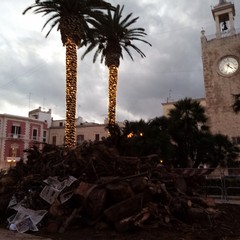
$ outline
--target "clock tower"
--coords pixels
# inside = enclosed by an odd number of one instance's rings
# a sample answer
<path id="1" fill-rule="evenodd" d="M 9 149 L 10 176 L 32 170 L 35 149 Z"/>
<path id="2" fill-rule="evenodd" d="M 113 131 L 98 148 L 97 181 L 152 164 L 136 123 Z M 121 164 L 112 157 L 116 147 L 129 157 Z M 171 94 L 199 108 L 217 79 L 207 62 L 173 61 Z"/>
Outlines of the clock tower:
<path id="1" fill-rule="evenodd" d="M 219 2 L 216 6 L 212 7 L 212 13 L 216 26 L 216 34 L 211 36 L 206 36 L 204 30 L 202 30 L 201 43 L 204 80 L 206 105 L 206 113 L 209 119 L 209 124 L 213 134 L 220 133 L 227 136 L 236 143 L 240 143 L 240 113 L 238 114 L 234 113 L 232 106 L 234 103 L 234 95 L 240 93 L 240 33 L 236 33 L 234 24 L 235 8 L 234 4 L 225 0 L 219 0 Z"/>

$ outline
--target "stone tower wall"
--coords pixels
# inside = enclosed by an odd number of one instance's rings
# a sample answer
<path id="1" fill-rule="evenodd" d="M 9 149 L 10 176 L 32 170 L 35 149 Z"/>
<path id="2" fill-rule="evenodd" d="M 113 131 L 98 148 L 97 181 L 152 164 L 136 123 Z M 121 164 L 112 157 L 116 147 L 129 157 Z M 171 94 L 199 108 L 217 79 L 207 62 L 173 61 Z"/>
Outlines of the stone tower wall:
<path id="1" fill-rule="evenodd" d="M 236 73 L 229 77 L 223 76 L 218 72 L 218 64 L 220 59 L 225 56 L 233 56 L 237 57 L 240 63 L 240 34 L 236 34 L 234 35 L 225 37 L 217 39 L 207 40 L 207 38 L 203 35 L 201 39 L 203 68 L 205 89 L 206 107 L 206 112 L 209 118 L 209 124 L 213 133 L 219 133 L 227 135 L 231 138 L 240 136 L 240 113 L 238 114 L 234 113 L 232 106 L 234 102 L 233 94 L 240 94 L 240 73 L 239 69 Z"/>

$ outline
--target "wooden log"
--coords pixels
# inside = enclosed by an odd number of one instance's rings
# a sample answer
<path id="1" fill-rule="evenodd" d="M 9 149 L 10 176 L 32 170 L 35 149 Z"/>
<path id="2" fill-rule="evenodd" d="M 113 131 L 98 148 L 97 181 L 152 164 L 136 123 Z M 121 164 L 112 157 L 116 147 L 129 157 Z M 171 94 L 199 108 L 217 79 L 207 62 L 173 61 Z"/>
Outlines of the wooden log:
<path id="1" fill-rule="evenodd" d="M 137 178 L 144 176 L 147 176 L 148 174 L 148 172 L 142 172 L 144 173 L 137 174 L 121 177 L 113 177 L 103 178 L 103 182 L 97 186 L 100 187 L 104 187 L 108 184 L 122 181 L 127 180 L 128 180 L 128 181 L 132 179 Z M 109 181 L 106 180 L 108 179 Z"/>
<path id="2" fill-rule="evenodd" d="M 116 183 L 112 183 L 107 185 L 106 187 L 108 198 L 109 201 L 111 205 L 115 204 L 122 201 L 134 196 L 134 193 L 131 188 L 128 184 L 127 182 L 118 182 Z"/>
<path id="3" fill-rule="evenodd" d="M 145 188 L 146 190 L 147 184 L 148 182 L 146 177 L 138 177 L 134 178 L 129 181 L 129 185 L 130 185 L 132 190 L 136 193 L 139 193 L 144 191 Z"/>
<path id="4" fill-rule="evenodd" d="M 61 226 L 58 231 L 60 233 L 61 233 L 65 232 L 70 223 L 72 222 L 74 218 L 78 215 L 81 210 L 81 208 L 76 208 L 78 209 L 74 209 L 69 217 L 66 218 L 66 219 Z"/>
<path id="5" fill-rule="evenodd" d="M 2 194 L 7 193 L 11 191 L 11 187 L 15 185 L 16 184 L 16 180 L 13 176 L 7 175 L 5 175 L 1 177 L 0 180 L 0 194 Z"/>
<path id="6" fill-rule="evenodd" d="M 148 191 L 136 195 L 124 201 L 118 203 L 112 206 L 104 211 L 104 214 L 109 222 L 116 222 L 133 215 L 134 214 L 135 214 L 143 208 L 146 203 L 150 201 L 152 197 L 150 193 Z"/>
<path id="7" fill-rule="evenodd" d="M 186 193 L 187 189 L 187 185 L 185 180 L 182 176 L 178 176 L 173 178 L 174 179 L 174 183 L 175 187 L 178 191 L 182 193 Z"/>
<path id="8" fill-rule="evenodd" d="M 116 166 L 118 170 L 117 171 L 119 175 L 124 176 L 135 174 L 138 174 L 139 172 L 140 163 L 140 159 L 137 157 L 119 156 L 118 160 L 117 161 L 117 166 Z"/>
<path id="9" fill-rule="evenodd" d="M 81 182 L 78 187 L 75 191 L 75 193 L 81 196 L 82 198 L 83 211 L 91 218 L 94 219 L 98 217 L 100 213 L 104 210 L 104 208 L 106 201 L 106 190 L 102 188 L 99 188 L 99 186 L 95 184 L 90 184 L 85 182 Z"/>
<path id="10" fill-rule="evenodd" d="M 193 205 L 204 208 L 213 207 L 217 206 L 216 205 L 215 200 L 211 198 L 206 198 L 199 196 L 194 196 L 183 195 L 183 196 L 180 197 L 182 198 L 178 198 L 182 200 L 180 201 L 191 201 L 192 205 Z"/>
<path id="11" fill-rule="evenodd" d="M 64 212 L 62 208 L 61 209 L 61 204 L 59 200 L 57 198 L 52 205 L 51 205 L 49 209 L 49 213 L 54 217 L 58 217 L 63 216 Z"/>
<path id="12" fill-rule="evenodd" d="M 167 216 L 164 216 L 164 222 L 168 224 L 169 222 L 170 224 L 171 219 L 169 215 L 165 215 Z"/>
<path id="13" fill-rule="evenodd" d="M 164 183 L 160 183 L 159 185 L 161 190 L 164 195 L 165 200 L 167 204 L 170 204 L 172 202 L 173 198 L 172 196 L 168 191 L 165 184 Z"/>
<path id="14" fill-rule="evenodd" d="M 209 198 L 197 197 L 187 196 L 187 198 L 191 200 L 193 204 L 196 204 L 202 207 L 206 208 L 211 207 L 215 207 L 216 205 L 215 200 L 213 198 Z"/>
<path id="15" fill-rule="evenodd" d="M 59 228 L 61 225 L 60 221 L 56 220 L 48 219 L 46 223 L 46 225 L 45 229 L 46 233 L 51 234 L 57 233 L 59 229 Z"/>
<path id="16" fill-rule="evenodd" d="M 202 225 L 206 225 L 209 224 L 209 220 L 207 211 L 204 210 L 206 209 L 193 207 L 187 210 L 187 220 L 191 223 L 198 223 Z"/>

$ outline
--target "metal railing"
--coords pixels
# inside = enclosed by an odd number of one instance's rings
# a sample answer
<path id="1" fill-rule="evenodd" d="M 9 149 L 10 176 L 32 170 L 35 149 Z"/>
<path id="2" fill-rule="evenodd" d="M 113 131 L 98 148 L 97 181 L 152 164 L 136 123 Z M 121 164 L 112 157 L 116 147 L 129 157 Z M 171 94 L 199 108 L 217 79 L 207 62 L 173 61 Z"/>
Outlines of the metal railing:
<path id="1" fill-rule="evenodd" d="M 232 35 L 231 34 L 230 30 L 223 32 L 220 33 L 220 38 L 228 37 Z M 217 35 L 215 34 L 211 34 L 209 35 L 205 35 L 205 36 L 208 42 L 209 41 L 217 38 Z M 239 34 L 240 32 L 240 28 L 236 28 L 235 30 L 235 34 Z"/>
<path id="2" fill-rule="evenodd" d="M 218 168 L 214 169 L 208 168 L 176 168 L 172 171 L 185 177 L 198 176 L 202 176 L 204 180 L 202 184 L 204 195 L 222 199 L 224 200 L 235 199 L 239 199 L 240 201 L 240 168 Z"/>
<path id="3" fill-rule="evenodd" d="M 9 138 L 14 139 L 24 139 L 25 137 L 25 135 L 12 133 L 10 133 L 6 136 Z"/>
<path id="4" fill-rule="evenodd" d="M 233 199 L 240 199 L 240 176 L 225 176 L 217 179 L 215 178 L 216 179 L 210 178 L 212 177 L 206 179 L 206 183 L 204 187 L 205 187 L 205 192 L 206 196 L 217 197 L 221 197 L 219 198 L 226 200 Z"/>

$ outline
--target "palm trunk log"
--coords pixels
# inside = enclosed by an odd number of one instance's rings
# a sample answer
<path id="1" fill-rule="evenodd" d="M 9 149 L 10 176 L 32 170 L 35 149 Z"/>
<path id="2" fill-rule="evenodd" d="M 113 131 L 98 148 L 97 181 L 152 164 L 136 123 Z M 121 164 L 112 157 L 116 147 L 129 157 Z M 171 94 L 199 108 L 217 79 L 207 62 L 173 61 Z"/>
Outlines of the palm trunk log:
<path id="1" fill-rule="evenodd" d="M 108 124 L 113 126 L 114 124 L 115 126 L 116 116 L 116 103 L 117 87 L 118 73 L 118 69 L 115 65 L 111 65 L 110 67 L 109 65 L 109 83 L 108 92 L 109 98 L 108 115 Z"/>
<path id="2" fill-rule="evenodd" d="M 76 107 L 76 103 L 77 81 L 77 50 L 76 45 L 72 40 L 68 39 L 65 45 L 66 45 L 66 114 L 65 135 L 65 144 L 67 148 L 71 148 L 75 147 L 76 141 L 76 126 L 75 121 Z"/>

